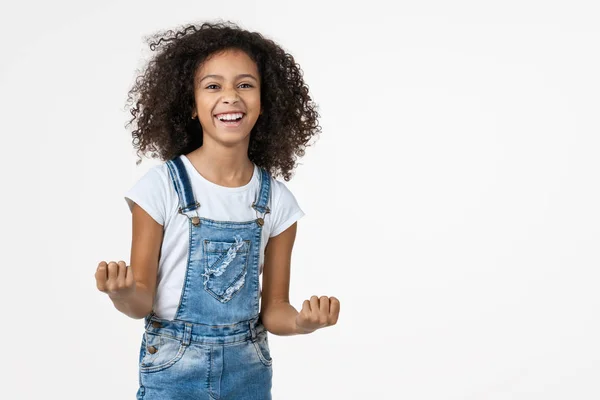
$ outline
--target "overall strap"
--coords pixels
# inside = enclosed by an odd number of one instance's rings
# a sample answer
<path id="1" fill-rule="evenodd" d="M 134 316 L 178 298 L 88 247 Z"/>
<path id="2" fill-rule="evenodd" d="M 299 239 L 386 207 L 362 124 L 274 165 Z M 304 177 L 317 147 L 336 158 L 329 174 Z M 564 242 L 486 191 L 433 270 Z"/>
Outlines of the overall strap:
<path id="1" fill-rule="evenodd" d="M 269 198 L 270 192 L 270 175 L 267 170 L 261 167 L 260 170 L 260 179 L 261 181 L 260 190 L 256 200 L 253 202 L 252 207 L 259 212 L 265 214 L 269 213 L 270 211 L 269 207 L 267 206 Z"/>
<path id="2" fill-rule="evenodd" d="M 183 214 L 190 211 L 196 210 L 200 205 L 194 198 L 192 187 L 189 178 L 180 155 L 177 157 L 167 161 L 166 164 L 168 167 L 170 176 L 173 183 L 179 199 L 179 212 Z"/>

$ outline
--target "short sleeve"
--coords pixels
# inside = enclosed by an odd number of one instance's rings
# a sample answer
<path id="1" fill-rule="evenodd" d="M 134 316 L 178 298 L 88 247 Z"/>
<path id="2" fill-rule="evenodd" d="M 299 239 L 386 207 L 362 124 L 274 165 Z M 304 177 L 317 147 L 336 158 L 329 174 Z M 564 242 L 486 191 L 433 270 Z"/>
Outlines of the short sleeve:
<path id="1" fill-rule="evenodd" d="M 158 223 L 164 227 L 167 213 L 168 194 L 163 177 L 160 172 L 160 164 L 151 168 L 125 193 L 124 197 L 131 212 L 132 211 L 134 202 L 142 208 Z"/>
<path id="2" fill-rule="evenodd" d="M 276 197 L 271 215 L 272 219 L 272 230 L 269 237 L 277 236 L 291 226 L 295 222 L 299 220 L 305 214 L 299 205 L 294 195 L 283 182 L 275 181 L 279 193 Z"/>

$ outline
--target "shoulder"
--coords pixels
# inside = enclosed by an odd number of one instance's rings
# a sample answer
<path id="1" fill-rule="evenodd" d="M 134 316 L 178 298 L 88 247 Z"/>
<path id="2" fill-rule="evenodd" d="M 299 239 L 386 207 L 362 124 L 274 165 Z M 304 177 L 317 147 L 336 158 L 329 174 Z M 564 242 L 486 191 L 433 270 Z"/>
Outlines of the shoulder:
<path id="1" fill-rule="evenodd" d="M 271 185 L 272 189 L 271 191 L 272 209 L 277 213 L 284 213 L 299 211 L 300 209 L 299 203 L 293 191 L 288 183 L 278 179 L 271 177 Z"/>
<path id="2" fill-rule="evenodd" d="M 132 186 L 126 191 L 124 196 L 131 211 L 133 212 L 133 204 L 135 203 L 142 208 L 160 224 L 164 225 L 167 218 L 167 211 L 172 200 L 170 199 L 171 195 L 168 185 L 168 179 L 165 173 L 165 166 L 162 164 L 157 164 L 146 169 Z"/>
<path id="3" fill-rule="evenodd" d="M 136 193 L 155 198 L 164 200 L 176 193 L 171 187 L 169 172 L 165 162 L 151 166 L 147 169 L 128 192 L 129 193 Z"/>
<path id="4" fill-rule="evenodd" d="M 152 181 L 155 183 L 165 184 L 169 183 L 170 179 L 170 175 L 168 166 L 165 161 L 160 163 L 149 167 L 145 175 L 144 174 L 144 179 Z"/>
<path id="5" fill-rule="evenodd" d="M 167 182 L 170 177 L 169 173 L 169 169 L 166 162 L 162 162 L 162 163 L 156 165 L 151 168 L 154 169 L 154 170 L 157 176 L 162 180 Z"/>
<path id="6" fill-rule="evenodd" d="M 282 181 L 273 178 L 271 179 L 273 190 L 272 195 L 271 231 L 269 235 L 271 237 L 276 236 L 285 230 L 295 222 L 305 215 L 296 198 L 286 183 Z"/>
<path id="7" fill-rule="evenodd" d="M 270 176 L 270 182 L 272 195 L 271 196 L 275 204 L 281 201 L 288 202 L 290 198 L 295 198 L 292 192 L 288 186 L 285 182 L 279 180 L 272 176 Z"/>
<path id="8" fill-rule="evenodd" d="M 167 166 L 164 162 L 153 166 L 149 168 L 146 174 L 145 179 L 151 183 L 155 189 L 166 188 L 170 180 L 169 171 Z"/>

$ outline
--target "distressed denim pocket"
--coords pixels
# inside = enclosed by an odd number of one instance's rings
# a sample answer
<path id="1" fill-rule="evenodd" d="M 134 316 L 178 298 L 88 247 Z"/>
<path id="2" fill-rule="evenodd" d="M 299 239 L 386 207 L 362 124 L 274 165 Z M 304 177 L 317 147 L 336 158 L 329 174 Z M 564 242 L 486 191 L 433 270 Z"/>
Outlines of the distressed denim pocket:
<path id="1" fill-rule="evenodd" d="M 235 242 L 231 242 L 204 240 L 204 263 L 203 283 L 205 290 L 222 303 L 228 302 L 241 290 L 245 283 L 250 245 L 250 240 L 244 240 L 239 236 L 235 236 Z"/>

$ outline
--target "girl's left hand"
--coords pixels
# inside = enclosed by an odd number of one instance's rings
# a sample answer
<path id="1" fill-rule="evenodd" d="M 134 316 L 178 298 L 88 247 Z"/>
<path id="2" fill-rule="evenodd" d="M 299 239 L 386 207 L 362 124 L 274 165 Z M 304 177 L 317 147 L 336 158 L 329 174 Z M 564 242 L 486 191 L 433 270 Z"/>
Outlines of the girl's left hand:
<path id="1" fill-rule="evenodd" d="M 340 303 L 338 299 L 334 297 L 321 296 L 320 298 L 313 294 L 310 299 L 303 302 L 302 310 L 298 314 L 296 318 L 296 326 L 299 332 L 304 333 L 310 333 L 318 329 L 336 324 L 339 315 Z"/>

